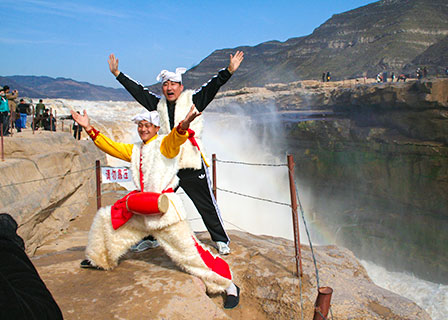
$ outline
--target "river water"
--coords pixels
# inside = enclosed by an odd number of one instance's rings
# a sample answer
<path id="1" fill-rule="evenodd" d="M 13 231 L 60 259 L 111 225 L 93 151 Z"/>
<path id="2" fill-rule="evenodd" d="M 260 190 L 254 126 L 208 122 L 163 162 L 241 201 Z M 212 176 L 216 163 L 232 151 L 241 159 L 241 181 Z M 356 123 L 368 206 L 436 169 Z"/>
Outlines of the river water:
<path id="1" fill-rule="evenodd" d="M 243 111 L 239 106 L 235 105 L 227 109 L 225 114 L 210 111 L 205 113 L 204 143 L 210 159 L 213 152 L 217 157 L 218 202 L 227 229 L 235 229 L 261 235 L 271 235 L 293 240 L 292 222 L 290 206 L 288 175 L 286 164 L 286 154 L 281 154 L 281 150 L 272 137 L 282 135 L 282 128 L 285 118 L 269 108 L 263 112 L 263 116 L 255 116 Z M 445 319 L 448 312 L 448 286 L 423 280 L 405 272 L 392 272 L 370 261 L 361 260 L 372 280 L 378 285 L 400 295 L 412 300 L 428 312 L 434 320 Z M 134 142 L 139 140 L 134 124 L 130 120 L 132 116 L 142 111 L 142 107 L 135 103 L 125 102 L 99 102 L 64 100 L 48 100 L 46 105 L 56 110 L 59 116 L 69 114 L 69 109 L 80 111 L 86 109 L 94 125 L 111 137 L 122 142 Z M 320 228 L 312 224 L 314 212 L 310 214 L 308 206 L 310 191 L 298 181 L 299 195 L 313 239 L 318 239 L 316 244 L 331 244 L 331 239 L 320 233 Z M 188 198 L 183 194 L 191 225 L 195 231 L 206 230 L 199 215 Z M 308 243 L 302 221 L 300 221 L 301 242 Z M 123 165 L 120 161 L 110 160 L 111 165 Z M 255 126 L 262 130 L 251 130 Z M 66 126 L 70 125 L 71 121 L 66 122 Z M 286 121 L 292 120 L 287 117 Z"/>

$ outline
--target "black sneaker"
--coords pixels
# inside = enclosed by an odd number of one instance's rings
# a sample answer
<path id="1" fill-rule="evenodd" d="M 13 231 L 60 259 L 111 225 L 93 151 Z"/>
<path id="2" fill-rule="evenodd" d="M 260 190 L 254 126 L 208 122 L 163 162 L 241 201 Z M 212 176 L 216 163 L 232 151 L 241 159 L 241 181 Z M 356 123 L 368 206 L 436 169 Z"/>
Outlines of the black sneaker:
<path id="1" fill-rule="evenodd" d="M 224 304 L 224 308 L 227 309 L 232 309 L 236 307 L 239 303 L 240 288 L 239 287 L 235 285 L 237 289 L 237 296 L 232 295 L 228 295 L 226 296 L 226 300 Z"/>
<path id="2" fill-rule="evenodd" d="M 93 269 L 100 270 L 104 270 L 103 268 L 95 266 L 91 264 L 90 260 L 86 259 L 85 259 L 80 263 L 80 267 L 83 268 Z"/>

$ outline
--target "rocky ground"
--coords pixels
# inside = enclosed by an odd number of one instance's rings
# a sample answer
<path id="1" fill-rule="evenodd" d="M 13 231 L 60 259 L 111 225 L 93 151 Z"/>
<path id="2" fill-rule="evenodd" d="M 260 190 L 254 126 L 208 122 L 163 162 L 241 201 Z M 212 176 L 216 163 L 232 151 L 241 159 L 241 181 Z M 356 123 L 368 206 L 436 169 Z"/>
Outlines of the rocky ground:
<path id="1" fill-rule="evenodd" d="M 168 258 L 160 247 L 140 253 L 129 253 L 123 257 L 118 267 L 111 272 L 81 269 L 78 265 L 83 258 L 89 227 L 96 209 L 96 203 L 90 199 L 88 207 L 80 216 L 71 222 L 68 229 L 57 239 L 47 242 L 38 249 L 32 261 L 62 310 L 65 319 L 275 319 L 300 319 L 302 302 L 304 307 L 304 319 L 311 319 L 316 296 L 316 279 L 309 246 L 302 246 L 304 276 L 302 284 L 302 301 L 300 297 L 299 281 L 295 274 L 294 244 L 284 239 L 249 234 L 230 230 L 232 254 L 224 258 L 231 266 L 235 281 L 241 288 L 241 301 L 239 306 L 233 310 L 222 309 L 223 296 L 208 296 L 205 292 L 205 287 L 199 279 L 183 272 Z M 430 319 L 428 315 L 411 301 L 376 286 L 368 277 L 364 269 L 350 251 L 332 246 L 315 248 L 321 286 L 330 286 L 334 291 L 331 302 L 334 319 Z M 123 195 L 115 192 L 107 192 L 103 198 L 103 204 L 111 203 Z M 211 244 L 207 233 L 200 233 L 199 237 L 205 244 Z"/>

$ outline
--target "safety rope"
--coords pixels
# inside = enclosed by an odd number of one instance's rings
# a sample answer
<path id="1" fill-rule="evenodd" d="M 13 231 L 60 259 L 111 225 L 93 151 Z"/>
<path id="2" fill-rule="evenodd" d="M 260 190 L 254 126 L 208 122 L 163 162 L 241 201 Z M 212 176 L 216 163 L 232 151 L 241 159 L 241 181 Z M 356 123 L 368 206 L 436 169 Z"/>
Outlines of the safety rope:
<path id="1" fill-rule="evenodd" d="M 265 166 L 274 167 L 289 166 L 286 164 L 274 164 L 256 163 L 252 163 L 236 161 L 232 161 L 222 160 L 216 159 L 216 162 L 218 162 L 232 164 L 248 165 L 253 166 Z"/>
<path id="2" fill-rule="evenodd" d="M 244 194 L 237 192 L 219 188 L 217 188 L 217 190 L 229 193 L 234 194 L 245 197 L 258 200 L 272 203 L 285 206 L 291 207 L 291 205 L 287 203 L 284 203 L 268 199 L 266 199 L 249 195 Z"/>
<path id="3" fill-rule="evenodd" d="M 64 177 L 73 174 L 90 170 L 97 168 L 94 165 L 93 167 L 89 167 L 85 169 L 81 169 L 76 171 L 69 172 L 64 174 L 50 177 L 46 177 L 38 179 L 31 180 L 22 182 L 14 183 L 6 185 L 0 186 L 0 188 L 9 187 L 25 184 L 30 183 L 41 181 L 44 181 L 52 179 Z"/>
<path id="4" fill-rule="evenodd" d="M 300 200 L 296 182 L 294 181 L 294 186 L 296 191 L 296 195 L 300 211 L 301 211 L 302 218 L 307 235 L 313 260 L 314 265 L 315 269 L 317 287 L 319 290 L 320 285 L 319 284 L 319 276 L 318 272 L 317 263 L 310 235 L 306 221 L 304 214 L 304 211 Z"/>
<path id="5" fill-rule="evenodd" d="M 306 231 L 312 257 L 315 271 L 317 290 L 320 286 L 319 274 L 317 264 L 317 260 L 315 255 L 314 250 L 305 216 L 303 207 L 301 203 L 299 195 L 296 181 L 294 179 L 294 187 L 296 192 L 296 196 L 301 214 L 302 220 Z M 241 193 L 220 188 L 217 188 L 217 190 L 253 199 L 268 202 L 285 206 L 291 207 L 291 205 L 289 204 L 276 201 L 253 196 Z M 227 161 L 216 159 L 217 162 L 235 164 L 257 166 L 268 166 L 273 167 L 288 166 L 287 164 L 283 164 L 277 165 L 261 163 L 251 163 L 236 161 Z M 303 320 L 303 310 L 304 310 L 302 294 L 302 280 L 299 276 L 300 301 L 301 305 L 301 316 L 302 320 Z M 243 231 L 245 231 L 234 224 L 224 221 L 234 226 Z M 321 313 L 319 310 L 317 310 L 322 317 L 322 319 L 327 320 Z M 332 311 L 330 307 L 330 312 Z"/>
<path id="6" fill-rule="evenodd" d="M 319 311 L 321 310 L 316 309 L 316 310 L 322 318 L 322 320 L 327 320 L 327 318 L 325 318 L 325 316 Z"/>

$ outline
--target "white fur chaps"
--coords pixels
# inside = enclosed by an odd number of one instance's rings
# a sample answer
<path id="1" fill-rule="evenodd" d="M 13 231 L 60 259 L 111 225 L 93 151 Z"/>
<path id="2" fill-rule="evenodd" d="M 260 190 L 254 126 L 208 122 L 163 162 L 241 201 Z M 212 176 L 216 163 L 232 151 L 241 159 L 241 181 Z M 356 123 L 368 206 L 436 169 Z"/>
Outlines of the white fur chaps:
<path id="1" fill-rule="evenodd" d="M 95 216 L 89 233 L 88 244 L 86 250 L 86 257 L 90 260 L 93 265 L 100 267 L 106 270 L 111 270 L 117 266 L 119 258 L 127 252 L 130 247 L 149 234 L 153 235 L 158 241 L 169 257 L 178 265 L 187 272 L 203 280 L 209 293 L 222 293 L 232 282 L 230 274 L 229 279 L 217 273 L 207 266 L 195 245 L 195 241 L 205 250 L 209 250 L 196 239 L 187 221 L 183 220 L 158 229 L 153 229 L 145 223 L 145 216 L 139 215 L 135 215 L 127 222 L 122 226 L 116 230 L 112 229 L 110 205 L 99 210 Z M 170 206 L 175 204 L 171 203 Z"/>

